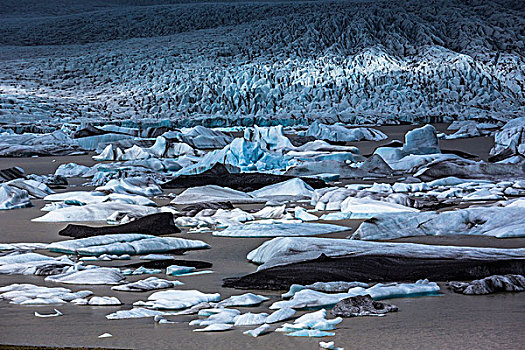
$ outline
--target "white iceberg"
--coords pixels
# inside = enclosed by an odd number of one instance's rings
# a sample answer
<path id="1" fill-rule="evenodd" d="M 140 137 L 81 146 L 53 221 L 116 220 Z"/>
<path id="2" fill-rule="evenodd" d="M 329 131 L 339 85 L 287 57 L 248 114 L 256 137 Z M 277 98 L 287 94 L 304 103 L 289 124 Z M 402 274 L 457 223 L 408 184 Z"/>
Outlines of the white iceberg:
<path id="1" fill-rule="evenodd" d="M 155 292 L 148 297 L 148 301 L 135 303 L 136 306 L 144 306 L 153 309 L 184 309 L 203 302 L 218 302 L 220 299 L 220 293 L 206 294 L 196 290 L 169 290 L 165 291 Z"/>
<path id="2" fill-rule="evenodd" d="M 120 273 L 117 269 L 101 267 L 99 268 L 92 268 L 59 275 L 49 276 L 45 278 L 45 281 L 49 281 L 58 283 L 73 284 L 100 285 L 98 284 L 116 284 L 125 279 L 125 276 Z"/>
<path id="3" fill-rule="evenodd" d="M 269 298 L 251 293 L 247 293 L 240 295 L 235 295 L 217 303 L 217 306 L 222 308 L 240 306 L 255 306 L 260 304 L 265 301 L 269 300 Z"/>
<path id="4" fill-rule="evenodd" d="M 171 288 L 176 286 L 183 285 L 183 283 L 179 281 L 171 281 L 154 277 L 150 277 L 145 279 L 133 282 L 112 287 L 111 289 L 117 291 L 140 292 L 149 291 L 153 290 Z"/>
<path id="5" fill-rule="evenodd" d="M 263 202 L 265 201 L 256 198 L 244 192 L 235 190 L 225 187 L 214 185 L 207 185 L 205 186 L 193 187 L 187 189 L 177 196 L 171 201 L 171 204 L 181 205 L 185 205 L 199 203 L 229 201 L 232 203 L 244 203 Z"/>
<path id="6" fill-rule="evenodd" d="M 213 236 L 234 237 L 268 237 L 291 236 L 303 236 L 325 234 L 348 230 L 348 227 L 335 225 L 314 223 L 278 223 L 249 223 L 241 225 L 231 226 L 221 231 L 214 231 Z"/>
<path id="7" fill-rule="evenodd" d="M 123 212 L 132 215 L 136 217 L 140 217 L 156 213 L 160 210 L 159 209 L 148 206 L 129 204 L 114 202 L 109 202 L 105 203 L 95 203 L 82 206 L 76 206 L 66 207 L 54 210 L 38 218 L 32 219 L 35 222 L 77 222 L 90 221 L 95 222 L 106 221 L 114 212 Z"/>
<path id="8" fill-rule="evenodd" d="M 522 259 L 525 254 L 525 248 L 508 249 L 448 246 L 443 246 L 408 243 L 373 242 L 369 241 L 336 239 L 310 237 L 279 237 L 265 242 L 247 255 L 248 260 L 258 264 L 265 264 L 258 268 L 259 270 L 275 266 L 316 259 L 322 254 L 330 257 L 350 255 L 355 256 L 376 255 L 398 257 L 456 259 L 495 260 Z"/>
<path id="9" fill-rule="evenodd" d="M 27 191 L 23 190 L 4 184 L 0 184 L 0 210 L 6 210 L 23 208 L 31 206 L 31 202 Z"/>
<path id="10" fill-rule="evenodd" d="M 246 314 L 239 315 L 235 317 L 234 321 L 234 325 L 237 326 L 248 326 L 259 325 L 265 323 L 265 321 L 268 315 L 267 313 L 244 313 Z"/>

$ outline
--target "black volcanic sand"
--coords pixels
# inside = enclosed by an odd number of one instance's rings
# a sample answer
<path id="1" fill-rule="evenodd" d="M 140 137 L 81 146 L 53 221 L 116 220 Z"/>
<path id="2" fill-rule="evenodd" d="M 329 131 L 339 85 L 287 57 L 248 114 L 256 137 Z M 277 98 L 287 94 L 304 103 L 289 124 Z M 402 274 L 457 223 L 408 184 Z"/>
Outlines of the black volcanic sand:
<path id="1" fill-rule="evenodd" d="M 519 327 L 525 323 L 525 293 L 504 293 L 485 296 L 466 296 L 451 292 L 440 282 L 442 296 L 395 299 L 387 302 L 397 305 L 401 311 L 382 317 L 364 317 L 344 319 L 332 337 L 318 339 L 288 337 L 281 333 L 274 333 L 256 338 L 243 335 L 242 331 L 256 327 L 237 328 L 223 333 L 194 333 L 188 323 L 197 316 L 173 316 L 167 318 L 180 323 L 159 325 L 150 318 L 122 320 L 106 320 L 105 315 L 121 309 L 130 309 L 133 302 L 146 299 L 152 292 L 145 293 L 112 291 L 109 286 L 68 285 L 48 282 L 37 276 L 0 275 L 0 286 L 16 283 L 28 283 L 53 287 L 62 286 L 75 290 L 89 289 L 99 296 L 116 296 L 123 302 L 124 306 L 81 306 L 70 304 L 46 306 L 16 306 L 0 300 L 0 344 L 17 345 L 13 347 L 4 345 L 0 349 L 28 349 L 20 346 L 89 348 L 183 349 L 319 349 L 319 341 L 335 341 L 335 345 L 349 349 L 383 348 L 400 349 L 439 349 L 462 348 L 470 349 L 521 348 L 525 338 Z M 223 298 L 248 292 L 268 295 L 272 299 L 258 307 L 238 308 L 243 312 L 270 312 L 268 307 L 280 298 L 281 291 L 243 290 L 222 287 L 223 279 L 243 276 L 254 272 L 257 267 L 247 261 L 246 254 L 268 239 L 262 238 L 233 238 L 215 237 L 208 233 L 188 233 L 184 230 L 175 237 L 203 240 L 211 245 L 211 249 L 188 252 L 176 259 L 213 263 L 213 274 L 191 276 L 175 278 L 161 273 L 158 277 L 173 280 L 178 279 L 186 284 L 176 289 L 197 289 L 206 293 L 219 292 Z M 39 210 L 45 203 L 41 200 L 32 200 L 34 207 L 0 212 L 0 242 L 49 242 L 68 239 L 57 234 L 67 223 L 36 223 L 29 220 L 44 214 Z M 403 238 L 396 241 L 446 245 L 460 245 L 510 248 L 525 247 L 525 239 L 501 239 L 469 236 L 465 237 L 425 237 Z M 59 164 L 73 162 L 88 165 L 95 163 L 87 156 L 12 159 L 0 159 L 0 169 L 19 165 L 28 173 L 46 174 L 54 171 Z M 465 152 L 479 154 L 491 148 L 489 137 L 453 141 L 459 143 Z M 346 220 L 337 224 L 349 226 L 348 231 L 322 236 L 343 239 L 359 225 L 360 220 Z M 408 126 L 379 127 L 393 137 L 401 140 Z M 36 318 L 33 311 L 44 313 L 53 312 L 53 308 L 60 310 L 65 316 L 52 318 Z M 144 262 L 133 256 L 132 261 L 99 262 L 103 266 L 120 266 Z M 359 143 L 362 155 L 370 153 L 364 148 L 374 149 L 378 143 Z M 129 276 L 127 281 L 136 281 L 150 276 Z M 101 339 L 97 337 L 107 331 L 114 337 Z M 67 190 L 91 190 L 91 187 L 71 187 Z M 81 179 L 70 179 L 73 185 L 81 183 Z M 177 193 L 181 190 L 169 190 L 165 193 Z M 166 199 L 158 199 L 159 203 L 167 204 Z M 92 223 L 81 223 L 92 226 L 100 226 Z"/>

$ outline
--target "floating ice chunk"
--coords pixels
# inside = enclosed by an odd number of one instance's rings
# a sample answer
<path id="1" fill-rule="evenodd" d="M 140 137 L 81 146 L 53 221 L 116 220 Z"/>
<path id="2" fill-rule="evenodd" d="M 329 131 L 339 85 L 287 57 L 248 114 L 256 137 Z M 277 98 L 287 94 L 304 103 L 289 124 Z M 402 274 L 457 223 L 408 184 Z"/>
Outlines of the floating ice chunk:
<path id="1" fill-rule="evenodd" d="M 377 300 L 382 299 L 414 296 L 427 295 L 435 295 L 439 292 L 440 288 L 435 282 L 430 282 L 427 280 L 420 280 L 415 283 L 402 283 L 378 284 L 370 288 L 356 287 L 352 288 L 346 293 L 327 294 L 322 292 L 306 289 L 296 292 L 292 299 L 288 301 L 282 301 L 276 302 L 270 306 L 270 309 L 277 309 L 287 307 L 298 309 L 320 307 L 330 307 L 336 304 L 341 300 L 350 297 L 369 294 L 373 298 Z M 305 323 L 307 322 L 300 318 L 295 321 L 297 323 Z"/>
<path id="2" fill-rule="evenodd" d="M 368 219 L 377 216 L 378 214 L 391 213 L 408 213 L 419 212 L 419 210 L 394 203 L 379 201 L 369 198 L 361 198 L 349 197 L 341 203 L 341 211 L 345 213 L 351 213 L 351 219 Z"/>
<path id="3" fill-rule="evenodd" d="M 50 304 L 57 304 L 64 303 L 77 297 L 88 296 L 93 293 L 89 291 L 81 291 L 72 293 L 70 289 L 58 287 L 56 288 L 42 287 L 31 284 L 11 284 L 11 285 L 0 287 L 0 299 L 8 300 L 12 303 L 17 304 L 29 305 Z"/>
<path id="4" fill-rule="evenodd" d="M 300 207 L 295 207 L 294 212 L 295 218 L 296 218 L 303 221 L 315 221 L 320 219 L 316 216 L 307 212 L 304 208 Z"/>
<path id="5" fill-rule="evenodd" d="M 107 338 L 112 337 L 112 334 L 108 333 L 104 333 L 100 335 L 99 334 L 98 338 Z"/>
<path id="6" fill-rule="evenodd" d="M 282 124 L 277 126 L 265 127 L 254 126 L 254 128 L 246 128 L 244 131 L 244 138 L 249 141 L 258 143 L 262 148 L 269 150 L 287 150 L 295 148 L 290 141 L 284 134 L 283 128 Z"/>
<path id="7" fill-rule="evenodd" d="M 120 291 L 141 292 L 155 290 L 160 289 L 171 288 L 179 285 L 183 285 L 183 283 L 179 281 L 171 281 L 154 277 L 150 277 L 143 280 L 141 280 L 122 285 L 115 286 L 110 289 Z"/>
<path id="8" fill-rule="evenodd" d="M 344 212 L 336 212 L 332 213 L 324 214 L 318 219 L 321 220 L 332 221 L 336 221 L 352 219 L 354 215 L 354 213 L 350 212 L 342 213 Z"/>
<path id="9" fill-rule="evenodd" d="M 31 202 L 27 191 L 11 186 L 4 184 L 0 184 L 0 210 L 4 210 L 15 209 L 23 208 L 31 206 Z"/>
<path id="10" fill-rule="evenodd" d="M 120 300 L 116 297 L 104 296 L 101 297 L 95 296 L 89 300 L 88 305 L 97 306 L 109 306 L 120 305 L 122 304 Z"/>
<path id="11" fill-rule="evenodd" d="M 435 295 L 439 292 L 440 288 L 435 282 L 430 282 L 426 280 L 420 280 L 414 283 L 395 283 L 385 284 L 379 283 L 371 287 L 366 289 L 366 294 L 369 294 L 373 299 L 377 300 L 393 298 L 412 296 Z M 349 293 L 353 290 L 351 289 Z"/>
<path id="12" fill-rule="evenodd" d="M 95 268 L 72 272 L 60 275 L 46 277 L 44 281 L 50 281 L 59 283 L 72 284 L 85 284 L 89 285 L 108 284 L 116 284 L 126 278 L 118 270 L 111 268 L 102 268 Z"/>
<path id="13" fill-rule="evenodd" d="M 97 222 L 104 221 L 115 212 L 122 212 L 140 217 L 156 213 L 160 210 L 149 206 L 136 205 L 112 202 L 102 203 L 90 204 L 83 206 L 74 206 L 57 209 L 42 216 L 31 220 L 37 222 L 75 222 L 90 221 Z"/>
<path id="14" fill-rule="evenodd" d="M 129 275 L 133 275 L 152 274 L 159 274 L 163 271 L 160 269 L 151 269 L 140 266 L 141 267 L 134 269 L 136 270 L 130 269 L 125 269 L 121 271 L 122 274 L 126 276 Z"/>
<path id="15" fill-rule="evenodd" d="M 286 206 L 287 205 L 283 205 L 279 206 L 267 206 L 257 212 L 256 212 L 252 214 L 254 218 L 259 219 L 278 219 L 282 218 L 285 212 Z"/>
<path id="16" fill-rule="evenodd" d="M 258 143 L 248 141 L 243 138 L 238 138 L 233 140 L 230 144 L 219 150 L 214 151 L 207 154 L 203 157 L 195 164 L 184 168 L 177 173 L 177 175 L 183 175 L 198 174 L 210 169 L 217 164 L 231 165 L 239 168 L 243 171 L 283 169 L 288 165 L 288 160 L 280 154 L 269 152 L 261 148 Z"/>
<path id="17" fill-rule="evenodd" d="M 137 307 L 130 310 L 120 310 L 110 314 L 106 315 L 106 319 L 112 320 L 123 319 L 139 318 L 152 317 L 167 314 L 164 312 Z"/>
<path id="18" fill-rule="evenodd" d="M 72 191 L 74 192 L 68 192 L 49 195 L 43 199 L 47 201 L 63 201 L 67 204 L 72 201 L 83 204 L 87 204 L 108 202 L 152 206 L 156 206 L 156 203 L 144 196 L 127 194 L 122 194 L 114 193 L 107 195 L 101 192 Z"/>
<path id="19" fill-rule="evenodd" d="M 20 254 L 16 253 L 2 256 L 0 256 L 0 265 L 14 264 L 19 263 L 36 262 L 38 261 L 53 262 L 56 260 L 51 257 L 36 253 L 29 252 Z"/>
<path id="20" fill-rule="evenodd" d="M 166 274 L 169 275 L 173 275 L 175 276 L 187 274 L 187 273 L 195 271 L 196 269 L 195 267 L 181 266 L 175 265 L 171 265 L 166 268 Z"/>
<path id="21" fill-rule="evenodd" d="M 229 309 L 221 307 L 217 307 L 219 308 L 205 308 L 198 311 L 198 315 L 201 316 L 209 316 L 216 315 L 220 313 L 223 313 L 233 315 L 234 317 L 239 315 L 242 313 L 238 310 L 234 309 Z"/>
<path id="22" fill-rule="evenodd" d="M 377 255 L 399 257 L 457 259 L 496 260 L 521 259 L 525 254 L 525 249 L 521 248 L 511 249 L 467 247 L 445 246 L 439 246 L 422 244 L 406 243 L 373 242 L 357 240 L 347 240 L 311 237 L 279 237 L 268 241 L 249 253 L 247 259 L 258 264 L 264 264 L 257 269 L 260 270 L 275 266 L 316 259 L 322 254 L 332 257 L 349 255 L 358 256 Z"/>
<path id="23" fill-rule="evenodd" d="M 66 177 L 80 177 L 87 173 L 90 169 L 89 167 L 83 165 L 79 165 L 75 163 L 69 163 L 65 164 L 61 164 L 57 169 L 54 174 Z"/>
<path id="24" fill-rule="evenodd" d="M 389 239 L 410 236 L 442 235 L 446 236 L 461 235 L 477 235 L 492 236 L 500 238 L 511 237 L 525 237 L 525 208 L 515 207 L 476 207 L 443 212 L 424 212 L 416 214 L 396 215 L 376 215 L 373 221 L 366 221 L 353 233 L 352 238 L 368 240 Z"/>
<path id="25" fill-rule="evenodd" d="M 142 148 L 136 145 L 133 145 L 132 147 L 125 150 L 123 154 L 120 158 L 120 160 L 138 160 L 151 158 L 152 156 L 151 154 Z"/>
<path id="26" fill-rule="evenodd" d="M 268 333 L 269 330 L 271 326 L 267 324 L 264 324 L 259 327 L 252 330 L 250 330 L 243 332 L 243 334 L 252 336 L 253 337 L 258 337 L 258 336 L 263 334 Z"/>
<path id="27" fill-rule="evenodd" d="M 97 161 L 111 161 L 118 160 L 122 158 L 123 154 L 122 150 L 118 147 L 114 148 L 112 144 L 108 144 L 100 154 L 98 155 L 93 156 L 92 158 Z"/>
<path id="28" fill-rule="evenodd" d="M 287 336 L 302 337 L 318 337 L 335 336 L 335 334 L 336 333 L 317 330 L 312 330 L 302 329 L 304 330 L 300 330 L 293 332 L 291 332 L 286 334 Z"/>
<path id="29" fill-rule="evenodd" d="M 150 235 L 136 234 L 110 234 L 90 237 L 74 240 L 55 242 L 48 246 L 50 251 L 67 253 L 72 254 L 99 256 L 103 254 L 128 254 L 132 255 L 154 253 L 160 253 L 175 250 L 184 250 L 208 248 L 210 246 L 202 241 L 194 240 L 190 240 L 174 237 L 158 237 Z"/>
<path id="30" fill-rule="evenodd" d="M 494 193 L 488 189 L 481 189 L 462 197 L 462 200 L 469 201 L 481 201 L 496 200 L 503 199 L 503 196 Z"/>
<path id="31" fill-rule="evenodd" d="M 225 331 L 229 330 L 233 328 L 233 325 L 231 324 L 221 324 L 215 323 L 201 329 L 196 329 L 192 331 L 197 332 L 210 332 Z"/>
<path id="32" fill-rule="evenodd" d="M 196 290 L 169 290 L 165 291 L 156 292 L 149 296 L 147 302 L 140 302 L 138 306 L 145 306 L 154 309 L 184 309 L 203 302 L 216 302 L 220 300 L 220 293 L 206 294 Z"/>
<path id="33" fill-rule="evenodd" d="M 55 313 L 51 314 L 41 314 L 35 311 L 34 314 L 37 317 L 46 318 L 50 317 L 54 317 L 63 316 L 63 313 L 56 309 L 54 309 Z"/>
<path id="34" fill-rule="evenodd" d="M 439 146 L 439 141 L 437 137 L 437 132 L 435 128 L 431 125 L 425 125 L 425 127 L 417 128 L 406 133 L 405 138 L 405 143 L 403 147 L 403 151 L 409 154 L 430 154 L 441 153 Z"/>
<path id="35" fill-rule="evenodd" d="M 354 282 L 337 281 L 333 282 L 318 282 L 305 286 L 297 284 L 292 284 L 288 292 L 281 295 L 283 299 L 287 299 L 293 297 L 295 294 L 297 292 L 304 289 L 309 289 L 317 291 L 328 292 L 347 292 L 350 288 L 359 287 L 368 288 L 369 286 L 368 284 L 360 282 Z"/>
<path id="36" fill-rule="evenodd" d="M 319 344 L 320 348 L 324 349 L 328 349 L 331 350 L 335 348 L 335 344 L 332 340 L 331 342 L 319 342 Z"/>
<path id="37" fill-rule="evenodd" d="M 139 259 L 142 260 L 168 260 L 173 259 L 175 258 L 171 255 L 163 254 L 146 254 L 148 255 L 140 256 Z"/>
<path id="38" fill-rule="evenodd" d="M 193 187 L 186 190 L 172 200 L 171 204 L 183 205 L 200 203 L 217 202 L 229 201 L 232 203 L 244 203 L 261 202 L 264 200 L 257 199 L 246 193 L 228 188 L 215 185 L 207 185 L 205 186 Z"/>
<path id="39" fill-rule="evenodd" d="M 41 182 L 29 179 L 15 179 L 10 181 L 6 182 L 6 185 L 18 188 L 18 189 L 27 191 L 30 196 L 41 199 L 50 194 L 54 194 L 54 191 L 50 189 L 47 185 Z"/>
<path id="40" fill-rule="evenodd" d="M 47 249 L 48 245 L 47 243 L 0 243 L 0 251 L 5 251 L 12 250 L 21 251 Z"/>
<path id="41" fill-rule="evenodd" d="M 199 316 L 208 313 L 212 313 L 207 319 L 200 319 L 194 320 L 189 323 L 190 326 L 196 325 L 205 326 L 213 324 L 233 324 L 240 313 L 238 310 L 222 309 L 217 309 L 213 310 L 201 310 L 204 312 L 199 312 Z"/>
<path id="42" fill-rule="evenodd" d="M 280 197 L 289 197 L 300 198 L 302 197 L 310 199 L 313 194 L 314 189 L 302 180 L 298 178 L 294 178 L 283 182 L 267 186 L 262 188 L 258 190 L 252 191 L 250 194 L 255 197 L 262 198 L 269 198 L 277 196 Z"/>
<path id="43" fill-rule="evenodd" d="M 359 141 L 363 140 L 374 141 L 378 141 L 386 139 L 387 137 L 384 133 L 378 130 L 363 127 L 350 129 L 341 124 L 327 125 L 316 121 L 311 124 L 305 134 L 307 136 L 312 136 L 319 139 L 338 142 L 347 141 Z"/>
<path id="44" fill-rule="evenodd" d="M 142 195 L 148 197 L 150 197 L 162 194 L 162 190 L 151 178 L 147 177 L 130 177 L 128 178 L 112 179 L 103 186 L 97 187 L 96 190 L 97 191 L 108 193 L 133 194 L 138 195 Z"/>
<path id="45" fill-rule="evenodd" d="M 258 305 L 270 298 L 250 293 L 244 293 L 246 294 L 232 296 L 222 301 L 217 304 L 218 307 L 224 307 L 245 306 L 254 306 Z"/>
<path id="46" fill-rule="evenodd" d="M 268 316 L 268 314 L 266 313 L 244 313 L 246 314 L 239 315 L 235 317 L 234 321 L 235 321 L 234 325 L 237 326 L 249 326 L 263 324 Z"/>
<path id="47" fill-rule="evenodd" d="M 272 324 L 270 323 L 275 323 L 289 319 L 293 317 L 296 313 L 295 309 L 285 307 L 280 309 L 276 311 L 271 314 L 266 318 L 265 323 Z"/>
<path id="48" fill-rule="evenodd" d="M 274 223 L 270 224 L 260 223 L 248 223 L 248 224 L 233 226 L 229 226 L 226 230 L 212 232 L 214 236 L 235 237 L 268 237 L 291 236 L 301 236 L 325 234 L 348 230 L 348 227 L 334 225 L 313 223 Z"/>

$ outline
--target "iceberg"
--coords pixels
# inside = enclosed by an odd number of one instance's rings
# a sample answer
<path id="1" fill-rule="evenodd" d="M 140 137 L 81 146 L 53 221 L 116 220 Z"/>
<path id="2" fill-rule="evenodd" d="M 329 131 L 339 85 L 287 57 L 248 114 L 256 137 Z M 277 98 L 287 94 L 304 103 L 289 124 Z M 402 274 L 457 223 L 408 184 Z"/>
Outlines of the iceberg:
<path id="1" fill-rule="evenodd" d="M 6 210 L 23 208 L 28 207 L 32 205 L 27 191 L 14 187 L 4 184 L 0 184 L 0 210 Z"/>
<path id="2" fill-rule="evenodd" d="M 351 213 L 351 219 L 369 219 L 385 213 L 402 216 L 407 213 L 419 212 L 419 210 L 394 203 L 380 201 L 369 198 L 363 198 L 347 197 L 341 204 L 341 212 L 346 213 Z"/>
<path id="3" fill-rule="evenodd" d="M 35 222 L 81 222 L 85 221 L 96 222 L 105 222 L 114 212 L 121 212 L 138 217 L 141 217 L 152 214 L 157 213 L 159 209 L 149 206 L 112 202 L 105 202 L 103 203 L 94 203 L 81 206 L 74 206 L 66 207 L 54 210 L 32 220 Z"/>
<path id="4" fill-rule="evenodd" d="M 251 293 L 247 293 L 245 294 L 232 296 L 224 300 L 217 303 L 217 307 L 226 308 L 226 307 L 245 306 L 255 306 L 260 304 L 265 301 L 269 300 L 269 298 Z"/>
<path id="5" fill-rule="evenodd" d="M 246 314 L 239 315 L 235 317 L 234 321 L 234 325 L 237 326 L 248 326 L 259 325 L 265 323 L 265 321 L 268 315 L 267 313 L 244 313 Z"/>
<path id="6" fill-rule="evenodd" d="M 122 304 L 120 300 L 119 299 L 115 297 L 104 296 L 100 297 L 98 296 L 94 296 L 89 300 L 88 305 L 95 306 L 111 306 L 120 305 Z"/>
<path id="7" fill-rule="evenodd" d="M 468 259 L 484 261 L 489 260 L 503 260 L 522 259 L 525 254 L 525 248 L 508 249 L 427 245 L 423 244 L 378 242 L 355 240 L 347 240 L 311 237 L 279 237 L 268 241 L 249 253 L 247 259 L 257 264 L 264 264 L 257 269 L 260 270 L 275 266 L 316 259 L 322 254 L 330 257 L 345 256 L 379 256 L 434 259 L 432 258 L 447 259 Z"/>
<path id="8" fill-rule="evenodd" d="M 291 308 L 282 308 L 270 314 L 267 318 L 266 317 L 265 323 L 270 324 L 280 322 L 291 318 L 296 315 L 296 310 L 295 310 Z"/>
<path id="9" fill-rule="evenodd" d="M 243 334 L 252 336 L 253 337 L 258 337 L 258 336 L 263 334 L 268 333 L 271 326 L 267 324 L 264 324 L 252 330 L 250 330 L 243 332 Z"/>
<path id="10" fill-rule="evenodd" d="M 171 204 L 181 205 L 228 201 L 232 203 L 250 203 L 263 202 L 266 200 L 255 198 L 249 194 L 228 188 L 215 185 L 208 185 L 204 186 L 189 188 L 174 198 L 171 202 Z"/>
<path id="11" fill-rule="evenodd" d="M 126 278 L 117 269 L 101 267 L 99 268 L 94 268 L 77 271 L 75 271 L 68 273 L 46 277 L 44 281 L 49 281 L 58 283 L 73 284 L 100 285 L 98 284 L 117 284 Z"/>
<path id="12" fill-rule="evenodd" d="M 390 214 L 376 215 L 373 220 L 363 222 L 351 237 L 355 239 L 372 240 L 379 240 L 413 236 L 442 236 L 465 235 L 476 235 L 491 236 L 499 238 L 516 237 L 525 237 L 525 209 L 517 206 L 509 207 L 483 207 L 460 209 L 442 212 L 423 212 L 415 214 L 394 215 Z"/>
<path id="13" fill-rule="evenodd" d="M 209 245 L 201 241 L 184 239 L 173 237 L 158 237 L 149 235 L 137 234 L 111 234 L 66 241 L 54 242 L 48 246 L 49 251 L 83 255 L 98 256 L 105 254 L 114 254 L 118 255 L 127 254 L 134 255 L 156 253 L 161 253 L 174 250 L 184 250 L 209 248 Z"/>
<path id="14" fill-rule="evenodd" d="M 192 331 L 197 332 L 211 332 L 224 331 L 229 330 L 233 328 L 233 325 L 231 324 L 223 324 L 215 323 L 201 329 L 196 329 Z"/>
<path id="15" fill-rule="evenodd" d="M 165 315 L 166 313 L 164 312 L 137 307 L 130 310 L 120 310 L 110 314 L 106 315 L 106 319 L 112 320 L 125 319 L 137 318 L 154 317 L 160 315 Z"/>
<path id="16" fill-rule="evenodd" d="M 244 139 L 249 140 L 247 141 L 258 143 L 263 149 L 275 151 L 280 150 L 290 150 L 295 148 L 288 138 L 284 134 L 283 128 L 282 124 L 277 126 L 265 127 L 254 126 L 254 128 L 246 128 L 244 131 Z"/>
<path id="17" fill-rule="evenodd" d="M 279 309 L 285 307 L 297 309 L 325 307 L 331 307 L 344 299 L 361 295 L 369 295 L 375 300 L 394 298 L 428 295 L 437 295 L 440 289 L 437 283 L 426 280 L 420 280 L 415 283 L 397 283 L 383 284 L 379 283 L 369 288 L 357 287 L 352 288 L 345 293 L 339 293 L 329 294 L 308 289 L 300 290 L 288 301 L 278 301 L 271 305 L 269 309 Z M 299 318 L 294 322 L 298 323 L 302 323 L 306 322 Z"/>
<path id="18" fill-rule="evenodd" d="M 97 187 L 96 190 L 101 192 L 110 193 L 128 194 L 139 195 L 147 197 L 150 197 L 162 194 L 162 190 L 151 178 L 147 177 L 128 177 L 130 178 L 118 179 L 113 179 L 111 180 L 103 186 Z"/>
<path id="19" fill-rule="evenodd" d="M 294 178 L 283 182 L 267 186 L 255 191 L 249 193 L 254 197 L 261 198 L 284 197 L 288 197 L 291 199 L 298 199 L 305 198 L 310 199 L 313 194 L 313 188 L 307 184 L 302 180 L 298 178 Z"/>
<path id="20" fill-rule="evenodd" d="M 56 317 L 63 316 L 63 313 L 56 309 L 54 309 L 55 313 L 51 314 L 41 314 L 35 311 L 34 314 L 37 317 L 43 318 Z"/>
<path id="21" fill-rule="evenodd" d="M 148 297 L 148 301 L 135 303 L 136 306 L 144 306 L 148 308 L 160 310 L 167 309 L 184 309 L 203 302 L 218 302 L 220 299 L 220 294 L 216 293 L 212 294 L 206 294 L 196 290 L 169 290 L 165 291 L 155 292 Z"/>
<path id="22" fill-rule="evenodd" d="M 311 124 L 305 134 L 305 136 L 312 136 L 318 139 L 339 142 L 346 142 L 367 140 L 368 141 L 380 141 L 386 139 L 387 137 L 383 132 L 374 129 L 361 127 L 350 129 L 339 123 L 338 124 L 328 125 L 316 121 Z"/>
<path id="23" fill-rule="evenodd" d="M 249 223 L 241 225 L 231 226 L 221 231 L 215 231 L 211 234 L 215 236 L 230 237 L 268 237 L 291 236 L 303 236 L 325 234 L 348 230 L 348 227 L 335 225 L 314 223 Z"/>
<path id="24" fill-rule="evenodd" d="M 183 285 L 183 283 L 179 281 L 171 281 L 154 277 L 150 277 L 145 279 L 121 285 L 115 286 L 110 289 L 118 291 L 137 292 L 142 292 L 154 290 L 161 289 L 171 288 L 176 286 Z"/>

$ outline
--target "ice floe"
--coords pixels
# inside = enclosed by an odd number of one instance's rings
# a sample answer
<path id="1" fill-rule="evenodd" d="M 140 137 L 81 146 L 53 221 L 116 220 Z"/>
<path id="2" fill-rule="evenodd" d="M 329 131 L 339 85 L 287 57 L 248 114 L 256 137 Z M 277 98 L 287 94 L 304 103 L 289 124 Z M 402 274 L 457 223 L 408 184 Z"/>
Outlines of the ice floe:
<path id="1" fill-rule="evenodd" d="M 146 302 L 138 302 L 133 304 L 136 306 L 144 306 L 153 309 L 171 309 L 175 310 L 188 308 L 194 305 L 204 302 L 218 302 L 220 299 L 220 293 L 206 294 L 196 290 L 169 290 L 167 291 L 162 291 L 151 294 Z"/>
<path id="2" fill-rule="evenodd" d="M 51 251 L 73 254 L 97 256 L 104 254 L 131 254 L 129 255 L 156 253 L 161 253 L 174 250 L 184 250 L 209 248 L 209 245 L 201 241 L 172 237 L 157 237 L 149 235 L 135 234 L 113 234 L 109 235 L 105 235 L 66 241 L 54 242 L 47 247 Z"/>
<path id="3" fill-rule="evenodd" d="M 183 283 L 178 281 L 171 281 L 154 277 L 150 277 L 145 279 L 133 282 L 112 287 L 111 290 L 134 292 L 142 292 L 154 290 L 161 289 L 171 288 L 176 286 L 183 285 Z"/>
<path id="4" fill-rule="evenodd" d="M 259 270 L 275 266 L 316 259 L 322 254 L 329 256 L 365 256 L 370 255 L 399 257 L 457 259 L 472 259 L 477 260 L 522 259 L 525 254 L 525 249 L 521 248 L 509 249 L 426 245 L 425 244 L 405 243 L 374 242 L 357 240 L 347 240 L 311 237 L 279 237 L 268 241 L 249 253 L 247 257 L 252 262 L 265 265 L 260 266 Z"/>
<path id="5" fill-rule="evenodd" d="M 291 236 L 303 236 L 325 234 L 348 230 L 348 228 L 344 226 L 314 223 L 278 223 L 249 223 L 241 225 L 231 226 L 221 231 L 214 231 L 213 236 L 236 237 L 268 237 Z"/>

